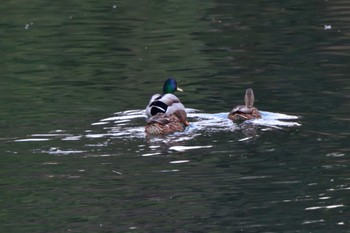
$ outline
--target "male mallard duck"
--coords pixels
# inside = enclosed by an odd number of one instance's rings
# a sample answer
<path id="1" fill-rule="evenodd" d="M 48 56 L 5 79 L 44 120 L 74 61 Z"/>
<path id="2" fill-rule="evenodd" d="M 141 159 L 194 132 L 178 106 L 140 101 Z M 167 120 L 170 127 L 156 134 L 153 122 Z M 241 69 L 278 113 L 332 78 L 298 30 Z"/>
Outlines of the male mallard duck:
<path id="1" fill-rule="evenodd" d="M 252 89 L 250 88 L 248 88 L 245 93 L 244 99 L 245 101 L 245 105 L 241 105 L 234 107 L 231 111 L 228 116 L 229 119 L 236 121 L 241 121 L 253 119 L 257 118 L 261 118 L 261 116 L 257 108 L 253 107 L 254 101 L 254 94 Z"/>
<path id="2" fill-rule="evenodd" d="M 187 122 L 186 119 L 186 112 L 183 110 L 177 110 L 172 114 L 168 115 L 164 113 L 158 113 L 154 116 L 150 117 L 147 121 L 147 123 L 145 129 L 146 134 L 159 135 L 163 135 L 175 132 L 180 132 L 184 130 L 187 125 L 183 122 Z"/>
<path id="3" fill-rule="evenodd" d="M 184 91 L 178 87 L 177 88 L 177 83 L 175 79 L 170 78 L 165 81 L 165 82 L 163 86 L 163 93 L 161 94 L 154 94 L 151 98 L 150 102 L 146 108 L 146 113 L 148 117 L 154 116 L 158 113 L 162 113 L 171 114 L 178 109 L 185 109 L 183 104 L 180 101 L 173 93 L 176 91 Z"/>
<path id="4" fill-rule="evenodd" d="M 189 124 L 187 121 L 187 116 L 184 105 L 180 101 L 173 93 L 176 91 L 184 91 L 178 87 L 175 79 L 170 78 L 165 81 L 162 94 L 156 94 L 152 96 L 150 101 L 146 109 L 146 113 L 149 118 L 147 121 L 146 129 L 146 133 L 159 134 L 165 134 L 177 131 L 184 131 L 184 126 L 188 126 Z"/>

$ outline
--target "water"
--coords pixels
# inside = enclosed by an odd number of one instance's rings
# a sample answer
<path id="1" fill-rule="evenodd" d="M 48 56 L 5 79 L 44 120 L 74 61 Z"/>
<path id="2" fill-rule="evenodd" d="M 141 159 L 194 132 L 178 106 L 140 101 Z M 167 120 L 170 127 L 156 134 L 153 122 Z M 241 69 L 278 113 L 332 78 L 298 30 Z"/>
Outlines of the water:
<path id="1" fill-rule="evenodd" d="M 245 1 L 141 1 L 136 4 L 132 1 L 82 2 L 55 2 L 48 4 L 41 0 L 27 2 L 16 0 L 0 3 L 2 34 L 0 57 L 0 166 L 0 220 L 1 232 L 320 232 L 350 232 L 349 190 L 350 186 L 349 165 L 349 54 L 349 3 L 345 1 Z M 183 132 L 163 137 L 147 137 L 144 133 L 144 109 L 151 95 L 160 91 L 167 76 L 174 76 L 184 92 L 177 94 L 187 108 L 191 125 Z M 255 104 L 264 118 L 239 125 L 227 120 L 226 115 L 235 105 L 243 103 L 244 90 L 249 87 L 254 89 L 256 100 Z"/>

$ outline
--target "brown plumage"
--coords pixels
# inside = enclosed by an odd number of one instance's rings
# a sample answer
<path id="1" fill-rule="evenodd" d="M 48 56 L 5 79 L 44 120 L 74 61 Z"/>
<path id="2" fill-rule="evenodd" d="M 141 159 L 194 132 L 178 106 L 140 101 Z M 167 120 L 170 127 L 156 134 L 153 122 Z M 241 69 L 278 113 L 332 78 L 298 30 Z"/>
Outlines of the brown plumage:
<path id="1" fill-rule="evenodd" d="M 180 132 L 184 130 L 186 125 L 187 127 L 189 124 L 186 119 L 186 112 L 182 110 L 179 110 L 174 112 L 174 113 L 169 115 L 164 113 L 159 113 L 154 116 L 150 117 L 147 121 L 147 123 L 145 129 L 146 134 L 151 135 L 163 135 L 176 132 Z"/>
<path id="2" fill-rule="evenodd" d="M 168 78 L 165 82 L 163 86 L 163 93 L 153 95 L 149 103 L 146 108 L 146 114 L 149 118 L 147 119 L 147 123 L 144 131 L 148 134 L 158 135 L 162 135 L 185 130 L 183 129 L 190 124 L 187 121 L 187 116 L 184 105 L 180 101 L 173 93 L 176 91 L 183 91 L 177 86 L 177 82 L 172 78 Z"/>
<path id="3" fill-rule="evenodd" d="M 236 121 L 241 121 L 255 119 L 261 118 L 261 115 L 257 108 L 253 107 L 254 101 L 255 100 L 253 90 L 249 88 L 248 88 L 245 93 L 244 99 L 245 101 L 245 105 L 241 105 L 234 107 L 231 111 L 228 116 L 229 119 Z"/>

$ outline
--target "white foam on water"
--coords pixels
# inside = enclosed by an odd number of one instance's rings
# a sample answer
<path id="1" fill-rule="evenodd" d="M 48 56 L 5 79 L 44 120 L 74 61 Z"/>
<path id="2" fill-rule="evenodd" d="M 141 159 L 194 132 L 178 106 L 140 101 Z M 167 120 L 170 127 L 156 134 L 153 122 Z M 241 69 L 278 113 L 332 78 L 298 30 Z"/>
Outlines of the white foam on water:
<path id="1" fill-rule="evenodd" d="M 87 151 L 79 150 L 62 150 L 58 148 L 53 147 L 51 148 L 47 151 L 44 150 L 40 152 L 45 153 L 53 155 L 65 155 L 74 154 L 78 154 L 86 152 Z"/>
<path id="2" fill-rule="evenodd" d="M 178 132 L 168 135 L 165 137 L 154 137 L 150 139 L 153 142 L 177 142 L 188 141 L 204 133 L 232 132 L 238 130 L 244 129 L 244 125 L 253 125 L 258 126 L 260 130 L 265 131 L 273 129 L 281 130 L 285 127 L 296 127 L 302 125 L 296 121 L 300 118 L 297 116 L 264 111 L 260 111 L 263 118 L 246 121 L 240 124 L 238 124 L 227 118 L 229 112 L 213 113 L 204 113 L 197 109 L 190 108 L 186 108 L 190 124 L 184 132 Z M 64 133 L 64 130 L 55 130 L 49 133 L 36 134 L 32 134 L 30 138 L 17 139 L 16 142 L 30 142 L 47 141 L 53 138 L 57 138 L 68 141 L 80 140 L 82 138 L 89 138 L 93 139 L 104 138 L 121 138 L 128 139 L 139 138 L 143 139 L 148 137 L 147 136 L 144 131 L 146 120 L 145 110 L 135 109 L 137 110 L 128 110 L 114 113 L 113 117 L 104 118 L 91 124 L 92 129 L 88 129 L 81 135 L 75 135 Z M 242 141 L 248 140 L 251 138 L 247 137 L 240 140 Z"/>
<path id="3" fill-rule="evenodd" d="M 200 135 L 204 132 L 208 133 L 221 132 L 232 132 L 241 129 L 241 125 L 239 125 L 227 118 L 229 112 L 213 113 L 204 113 L 197 109 L 190 108 L 186 108 L 186 110 L 190 124 L 184 132 L 178 132 L 166 136 L 166 138 L 162 137 L 154 137 L 149 140 L 156 142 L 166 142 L 170 140 L 174 142 L 188 141 Z M 108 125 L 108 127 L 102 128 L 107 132 L 103 133 L 95 133 L 94 130 L 86 135 L 85 136 L 89 138 L 114 137 L 115 138 L 145 138 L 146 136 L 144 129 L 146 122 L 145 110 L 135 109 L 137 110 L 128 110 L 114 113 L 114 116 L 102 119 L 99 121 L 92 124 L 93 127 L 98 127 L 101 125 Z M 260 130 L 281 129 L 284 129 L 280 127 L 291 127 L 300 126 L 301 124 L 291 120 L 296 120 L 300 118 L 297 116 L 280 113 L 275 113 L 264 111 L 260 111 L 262 115 L 261 119 L 250 120 L 243 123 L 244 124 L 248 123 L 253 125 L 262 126 L 267 126 L 268 128 L 263 128 Z M 249 138 L 243 139 L 248 140 Z"/>
<path id="4" fill-rule="evenodd" d="M 264 111 L 260 111 L 262 117 L 261 119 L 257 119 L 246 121 L 255 125 L 268 126 L 279 129 L 281 129 L 280 126 L 285 127 L 294 127 L 301 126 L 301 124 L 297 122 L 290 120 L 296 120 L 300 118 L 297 116 L 284 114 L 282 113 L 276 113 Z"/>

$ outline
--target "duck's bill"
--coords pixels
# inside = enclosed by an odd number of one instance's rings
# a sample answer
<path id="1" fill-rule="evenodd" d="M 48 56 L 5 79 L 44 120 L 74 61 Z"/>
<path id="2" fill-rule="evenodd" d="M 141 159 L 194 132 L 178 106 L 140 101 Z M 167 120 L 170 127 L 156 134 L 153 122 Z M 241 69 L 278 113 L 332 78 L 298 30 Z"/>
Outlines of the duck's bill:
<path id="1" fill-rule="evenodd" d="M 180 88 L 178 86 L 176 90 L 182 92 L 184 91 Z"/>

